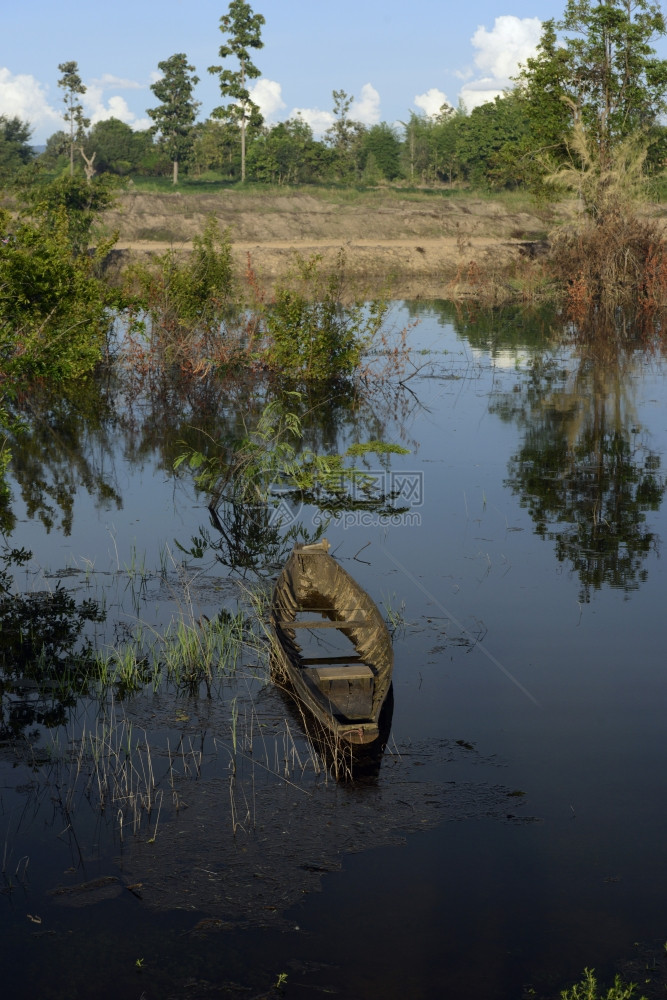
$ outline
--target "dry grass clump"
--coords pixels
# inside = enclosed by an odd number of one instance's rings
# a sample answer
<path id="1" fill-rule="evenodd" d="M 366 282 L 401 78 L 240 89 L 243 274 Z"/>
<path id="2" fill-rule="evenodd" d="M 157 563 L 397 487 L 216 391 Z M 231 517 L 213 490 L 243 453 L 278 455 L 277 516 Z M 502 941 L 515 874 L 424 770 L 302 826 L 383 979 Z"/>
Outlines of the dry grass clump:
<path id="1" fill-rule="evenodd" d="M 667 245 L 661 225 L 641 212 L 641 205 L 646 184 L 645 164 L 646 148 L 640 137 L 632 137 L 602 158 L 578 123 L 574 128 L 572 143 L 573 163 L 562 168 L 548 179 L 557 186 L 577 192 L 584 209 L 581 223 L 573 229 L 559 231 L 552 237 L 549 264 L 554 277 L 564 289 L 568 318 L 582 329 L 598 328 L 616 320 L 621 313 L 649 326 L 667 304 Z"/>
<path id="2" fill-rule="evenodd" d="M 608 213 L 601 219 L 588 219 L 578 230 L 559 233 L 552 242 L 550 262 L 555 277 L 564 287 L 568 318 L 580 327 L 612 319 L 620 312 L 632 315 L 641 321 L 653 320 L 667 303 L 667 246 L 659 226 L 651 220 L 641 218 L 631 212 Z"/>

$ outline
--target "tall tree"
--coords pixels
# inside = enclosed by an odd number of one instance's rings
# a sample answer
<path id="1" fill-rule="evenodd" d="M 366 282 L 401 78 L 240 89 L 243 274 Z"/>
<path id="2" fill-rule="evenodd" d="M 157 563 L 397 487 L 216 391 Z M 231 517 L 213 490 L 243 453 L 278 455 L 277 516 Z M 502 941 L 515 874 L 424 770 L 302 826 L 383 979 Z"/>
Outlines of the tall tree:
<path id="1" fill-rule="evenodd" d="M 521 75 L 521 85 L 538 113 L 532 117 L 546 120 L 539 110 L 540 104 L 551 124 L 557 126 L 560 115 L 556 101 L 566 96 L 571 121 L 580 122 L 588 139 L 596 148 L 601 171 L 608 168 L 613 148 L 630 135 L 649 132 L 666 110 L 667 60 L 657 59 L 653 45 L 655 39 L 666 34 L 667 29 L 660 5 L 652 0 L 567 0 L 563 17 L 555 26 L 565 36 L 562 46 L 556 43 L 553 22 L 546 22 L 538 56 L 529 62 Z M 553 143 L 554 135 L 544 137 Z"/>
<path id="2" fill-rule="evenodd" d="M 549 156 L 557 161 L 563 159 L 567 152 L 566 143 L 572 124 L 572 111 L 566 99 L 571 99 L 571 85 L 572 79 L 571 54 L 565 46 L 559 44 L 555 22 L 549 19 L 543 25 L 541 38 L 535 56 L 527 59 L 516 80 L 516 91 L 523 101 L 527 120 L 530 127 L 530 138 L 533 151 L 541 156 Z"/>
<path id="3" fill-rule="evenodd" d="M 228 37 L 228 42 L 219 48 L 219 56 L 222 61 L 234 56 L 238 61 L 238 69 L 234 70 L 218 65 L 209 67 L 209 72 L 218 75 L 221 95 L 230 99 L 230 103 L 213 110 L 212 117 L 236 121 L 240 127 L 241 139 L 241 180 L 245 181 L 246 169 L 246 130 L 248 123 L 261 125 L 262 121 L 259 109 L 252 101 L 247 86 L 247 80 L 259 77 L 261 71 L 252 63 L 248 49 L 262 49 L 261 28 L 265 23 L 265 18 L 260 14 L 254 14 L 249 4 L 239 0 L 231 0 L 228 13 L 220 18 L 220 31 Z"/>
<path id="4" fill-rule="evenodd" d="M 192 96 L 193 90 L 199 79 L 195 74 L 195 67 L 188 64 L 186 54 L 178 53 L 159 63 L 158 67 L 164 76 L 151 85 L 151 89 L 161 103 L 157 108 L 146 110 L 154 122 L 153 131 L 160 132 L 163 144 L 173 164 L 173 185 L 178 183 L 178 163 L 185 157 L 192 147 L 195 136 L 193 129 L 200 102 L 194 100 Z"/>
<path id="5" fill-rule="evenodd" d="M 69 61 L 58 65 L 58 69 L 63 75 L 58 82 L 58 86 L 62 88 L 64 92 L 63 100 L 65 105 L 64 119 L 69 128 L 69 137 L 70 177 L 74 172 L 74 151 L 77 143 L 81 143 L 85 135 L 85 130 L 90 124 L 90 120 L 83 115 L 83 107 L 77 95 L 83 95 L 87 89 L 83 84 L 78 72 L 78 65 L 76 61 Z"/>

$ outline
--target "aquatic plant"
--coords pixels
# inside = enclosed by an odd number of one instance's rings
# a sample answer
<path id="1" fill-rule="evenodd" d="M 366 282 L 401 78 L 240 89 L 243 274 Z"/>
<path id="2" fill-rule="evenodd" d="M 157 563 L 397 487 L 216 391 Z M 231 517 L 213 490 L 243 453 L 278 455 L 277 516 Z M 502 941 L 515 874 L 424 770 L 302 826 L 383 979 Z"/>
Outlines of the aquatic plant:
<path id="1" fill-rule="evenodd" d="M 633 998 L 637 1000 L 645 1000 L 645 997 L 635 997 L 636 984 L 623 984 L 618 974 L 615 978 L 613 986 L 605 992 L 603 987 L 599 987 L 593 970 L 586 968 L 584 972 L 584 978 L 577 984 L 568 989 L 561 991 L 561 1000 L 629 1000 Z"/>
<path id="2" fill-rule="evenodd" d="M 363 355 L 381 329 L 389 304 L 380 298 L 365 305 L 360 300 L 348 302 L 346 294 L 345 252 L 342 248 L 338 253 L 335 270 L 324 273 L 321 254 L 316 254 L 307 259 L 296 255 L 293 269 L 287 280 L 277 288 L 274 303 L 266 309 L 265 321 L 267 344 L 264 360 L 272 370 L 279 372 L 282 380 L 288 379 L 296 382 L 348 380 L 360 367 Z"/>
<path id="3" fill-rule="evenodd" d="M 396 607 L 394 603 L 397 599 L 395 594 L 382 596 L 382 604 L 384 608 L 386 618 L 392 635 L 398 630 L 405 628 L 406 624 L 405 612 L 406 608 L 406 604 L 403 598 Z"/>
<path id="4" fill-rule="evenodd" d="M 349 464 L 349 459 L 370 454 L 408 453 L 399 446 L 377 441 L 351 446 L 345 454 L 320 454 L 302 445 L 303 432 L 301 419 L 296 411 L 303 398 L 300 392 L 291 391 L 265 404 L 254 426 L 236 441 L 216 443 L 214 453 L 207 455 L 193 447 L 185 451 L 175 460 L 174 469 L 189 467 L 199 488 L 208 493 L 212 524 L 222 537 L 216 542 L 206 528 L 201 528 L 190 548 L 180 547 L 190 555 L 200 558 L 207 549 L 215 551 L 227 566 L 259 572 L 282 561 L 294 541 L 316 541 L 326 526 L 328 516 L 344 511 L 371 510 L 382 516 L 402 513 L 404 509 L 394 505 L 395 495 L 377 492 L 377 477 L 370 472 Z M 322 512 L 317 530 L 309 533 L 292 511 L 306 505 L 313 506 Z"/>

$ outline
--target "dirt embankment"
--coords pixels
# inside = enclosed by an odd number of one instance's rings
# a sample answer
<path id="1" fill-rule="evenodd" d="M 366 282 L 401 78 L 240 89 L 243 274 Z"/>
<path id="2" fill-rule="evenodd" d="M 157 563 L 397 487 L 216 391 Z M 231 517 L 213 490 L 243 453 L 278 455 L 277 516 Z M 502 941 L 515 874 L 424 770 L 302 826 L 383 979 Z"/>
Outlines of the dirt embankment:
<path id="1" fill-rule="evenodd" d="M 403 198 L 396 192 L 370 192 L 362 196 L 334 194 L 329 198 L 300 191 L 261 194 L 226 191 L 210 194 L 125 192 L 114 210 L 105 217 L 105 226 L 120 233 L 117 249 L 123 256 L 152 253 L 173 247 L 187 252 L 193 236 L 202 232 L 207 218 L 214 215 L 222 227 L 230 230 L 235 260 L 240 274 L 244 273 L 249 258 L 261 282 L 269 287 L 287 271 L 296 251 L 306 256 L 316 252 L 333 265 L 340 248 L 344 248 L 348 271 L 372 285 L 389 285 L 395 297 L 442 297 L 469 292 L 481 275 L 501 281 L 518 266 L 523 267 L 539 250 L 556 216 L 553 210 L 539 215 L 528 206 L 514 211 L 502 202 L 472 197 L 448 197 L 436 194 Z"/>

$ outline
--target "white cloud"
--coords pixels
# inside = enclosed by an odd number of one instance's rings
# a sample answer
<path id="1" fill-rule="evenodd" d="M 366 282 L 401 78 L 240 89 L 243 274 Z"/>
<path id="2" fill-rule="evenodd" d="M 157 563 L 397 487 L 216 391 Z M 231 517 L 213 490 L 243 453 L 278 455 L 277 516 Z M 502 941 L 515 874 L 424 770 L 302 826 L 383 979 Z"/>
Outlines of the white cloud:
<path id="1" fill-rule="evenodd" d="M 129 107 L 126 100 L 122 96 L 113 94 L 105 98 L 104 92 L 105 88 L 103 81 L 109 81 L 109 85 L 115 87 L 119 85 L 112 81 L 118 80 L 106 74 L 101 80 L 94 81 L 87 85 L 86 93 L 82 97 L 86 115 L 90 120 L 92 126 L 103 120 L 115 118 L 129 125 L 136 130 L 142 130 L 148 128 L 153 123 L 146 117 L 141 119 Z"/>
<path id="2" fill-rule="evenodd" d="M 498 86 L 494 80 L 487 78 L 483 78 L 463 87 L 459 94 L 459 98 L 468 112 L 486 103 L 491 102 L 497 97 L 503 94 L 504 88 Z"/>
<path id="3" fill-rule="evenodd" d="M 118 77 L 112 74 L 105 73 L 98 79 L 92 79 L 90 86 L 98 86 L 104 89 L 111 88 L 124 90 L 144 89 L 146 85 L 133 80 Z M 155 81 L 152 78 L 155 74 L 151 74 L 151 83 Z"/>
<path id="4" fill-rule="evenodd" d="M 32 75 L 14 75 L 5 67 L 0 67 L 0 113 L 9 117 L 17 116 L 32 125 L 34 130 L 32 141 L 38 143 L 44 141 L 45 137 L 63 126 L 61 113 L 49 105 L 45 89 Z"/>
<path id="5" fill-rule="evenodd" d="M 303 119 L 312 129 L 315 137 L 320 138 L 333 124 L 335 119 L 333 114 L 328 111 L 323 111 L 318 108 L 293 108 L 289 117 L 293 118 L 300 114 Z"/>
<path id="6" fill-rule="evenodd" d="M 376 89 L 369 83 L 362 86 L 360 99 L 354 103 L 351 109 L 350 114 L 352 118 L 367 125 L 373 125 L 379 123 L 380 119 L 380 96 Z"/>
<path id="7" fill-rule="evenodd" d="M 484 26 L 478 27 L 471 40 L 472 44 L 478 51 L 474 58 L 475 64 L 486 76 L 509 83 L 511 77 L 516 75 L 519 65 L 535 53 L 542 31 L 542 23 L 538 17 L 521 19 L 510 14 L 496 17 L 493 29 L 488 32 Z"/>
<path id="8" fill-rule="evenodd" d="M 445 93 L 436 88 L 431 88 L 423 94 L 415 96 L 413 103 L 429 117 L 437 116 L 444 103 L 450 104 Z"/>
<path id="9" fill-rule="evenodd" d="M 32 141 L 39 144 L 45 142 L 47 137 L 56 131 L 65 127 L 60 106 L 55 108 L 49 104 L 46 88 L 31 75 L 14 75 L 6 68 L 0 68 L 0 113 L 10 117 L 17 116 L 33 125 Z M 124 97 L 113 93 L 114 90 L 136 90 L 145 89 L 143 84 L 109 74 L 104 75 L 86 84 L 87 89 L 82 98 L 86 116 L 90 118 L 92 124 L 114 117 L 128 124 L 134 129 L 146 129 L 153 123 L 146 117 L 140 117 L 132 111 Z"/>
<path id="10" fill-rule="evenodd" d="M 521 19 L 512 15 L 503 15 L 496 18 L 493 27 L 489 32 L 483 25 L 478 27 L 470 41 L 477 51 L 473 61 L 481 73 L 480 77 L 465 84 L 459 96 L 469 111 L 501 94 L 512 85 L 512 77 L 516 76 L 520 65 L 535 54 L 542 32 L 542 22 L 537 17 Z"/>
<path id="11" fill-rule="evenodd" d="M 282 98 L 282 89 L 280 83 L 264 78 L 260 78 L 249 91 L 251 99 L 260 109 L 263 116 L 268 119 L 277 112 L 282 110 L 287 106 Z"/>

